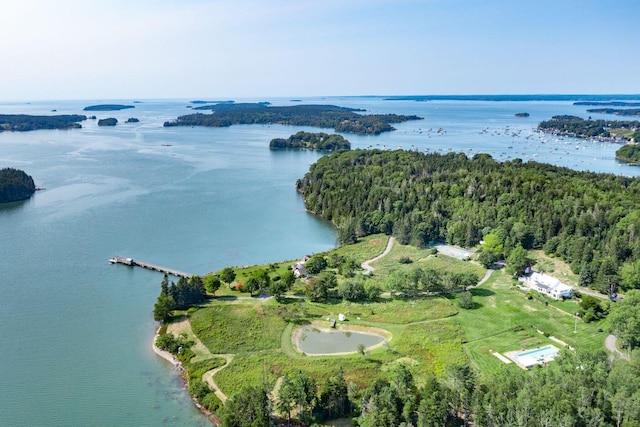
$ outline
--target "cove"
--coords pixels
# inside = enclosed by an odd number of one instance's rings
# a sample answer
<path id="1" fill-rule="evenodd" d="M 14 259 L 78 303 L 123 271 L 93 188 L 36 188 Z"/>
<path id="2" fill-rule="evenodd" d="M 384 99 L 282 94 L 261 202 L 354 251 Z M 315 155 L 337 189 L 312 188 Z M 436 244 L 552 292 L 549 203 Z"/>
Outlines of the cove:
<path id="1" fill-rule="evenodd" d="M 369 331 L 366 332 L 347 329 L 337 329 L 324 328 L 312 325 L 301 327 L 294 335 L 294 343 L 298 350 L 308 355 L 334 355 L 357 352 L 360 344 L 364 345 L 367 349 L 380 345 L 386 340 L 385 336 L 375 332 Z"/>

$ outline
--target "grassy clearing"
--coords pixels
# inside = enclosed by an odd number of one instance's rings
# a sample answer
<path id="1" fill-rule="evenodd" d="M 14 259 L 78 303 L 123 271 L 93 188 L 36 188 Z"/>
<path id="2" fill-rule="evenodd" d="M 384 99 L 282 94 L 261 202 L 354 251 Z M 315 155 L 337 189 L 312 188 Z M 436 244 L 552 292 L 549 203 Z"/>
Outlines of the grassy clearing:
<path id="1" fill-rule="evenodd" d="M 276 349 L 280 347 L 280 336 L 287 323 L 277 314 L 277 308 L 271 305 L 255 304 L 240 304 L 215 304 L 197 311 L 191 315 L 191 325 L 194 332 L 212 353 L 234 353 L 253 352 L 263 350 Z"/>
<path id="2" fill-rule="evenodd" d="M 530 254 L 535 261 L 535 265 L 534 267 L 536 271 L 545 272 L 557 278 L 568 285 L 576 287 L 578 286 L 578 275 L 572 272 L 568 264 L 557 258 L 548 257 L 542 250 L 536 250 L 534 251 L 530 251 Z"/>
<path id="3" fill-rule="evenodd" d="M 385 249 L 389 240 L 389 236 L 382 234 L 376 234 L 360 239 L 359 243 L 340 247 L 331 252 L 345 257 L 346 258 L 354 259 L 356 262 L 361 263 L 366 260 L 371 259 L 381 254 Z"/>
<path id="4" fill-rule="evenodd" d="M 346 313 L 361 320 L 373 323 L 378 323 L 405 324 L 444 318 L 455 315 L 458 311 L 456 307 L 447 298 L 441 297 L 419 297 L 411 299 L 383 299 L 379 302 L 365 303 L 353 303 L 349 304 Z"/>
<path id="5" fill-rule="evenodd" d="M 471 290 L 478 308 L 470 310 L 462 310 L 451 320 L 457 324 L 464 333 L 466 351 L 475 367 L 487 374 L 495 374 L 505 365 L 488 351 L 503 352 L 552 344 L 562 347 L 547 337 L 553 336 L 576 348 L 595 350 L 602 349 L 605 336 L 597 331 L 598 323 L 587 324 L 571 315 L 575 302 L 567 301 L 562 309 L 550 301 L 549 305 L 537 300 L 528 300 L 525 294 L 512 288 L 512 279 L 503 272 L 495 272 L 489 281 L 479 288 Z"/>
<path id="6" fill-rule="evenodd" d="M 503 352 L 552 344 L 562 347 L 548 337 L 553 336 L 576 348 L 589 349 L 603 349 L 604 335 L 597 332 L 598 324 L 587 324 L 575 320 L 577 301 L 558 302 L 541 298 L 527 299 L 526 293 L 517 290 L 512 279 L 502 271 L 496 271 L 486 283 L 471 290 L 476 308 L 466 310 L 458 307 L 456 295 L 402 299 L 382 298 L 375 302 L 361 303 L 333 300 L 326 303 L 313 303 L 303 299 L 288 299 L 282 302 L 255 299 L 215 300 L 190 314 L 191 334 L 199 338 L 206 349 L 196 348 L 197 361 L 206 360 L 211 353 L 234 354 L 233 362 L 215 375 L 215 380 L 223 392 L 231 396 L 247 385 L 273 384 L 285 373 L 295 374 L 301 371 L 314 378 L 321 384 L 341 367 L 347 380 L 365 387 L 377 378 L 387 377 L 397 363 L 407 363 L 419 384 L 427 373 L 442 375 L 450 364 L 470 362 L 480 375 L 497 375 L 505 369 L 519 369 L 514 364 L 506 365 L 489 351 Z M 372 351 L 364 357 L 360 354 L 314 357 L 299 353 L 292 344 L 291 335 L 295 325 L 318 319 L 337 318 L 340 313 L 347 315 L 347 325 L 382 328 L 392 333 L 392 340 L 386 345 Z M 390 253 L 374 264 L 375 271 L 371 277 L 363 276 L 367 282 L 381 285 L 389 274 L 397 270 L 429 267 L 439 271 L 474 272 L 480 279 L 486 271 L 477 264 L 441 255 L 433 256 L 430 251 L 396 243 Z M 335 249 L 338 254 L 361 262 L 382 253 L 388 241 L 388 236 L 378 235 L 364 239 L 358 244 Z M 238 280 L 245 280 L 259 270 L 268 270 L 272 276 L 280 274 L 290 267 L 292 260 L 278 264 L 237 268 Z M 573 278 L 567 265 L 537 252 L 538 263 L 556 276 Z M 401 258 L 411 258 L 411 264 L 400 263 Z M 176 327 L 176 331 L 186 330 L 184 326 Z M 234 292 L 234 296 L 247 296 Z"/>
<path id="7" fill-rule="evenodd" d="M 476 274 L 480 279 L 484 275 L 486 270 L 481 266 L 474 262 L 464 261 L 441 254 L 431 255 L 431 249 L 422 249 L 407 245 L 402 245 L 396 242 L 390 253 L 371 265 L 375 270 L 370 280 L 378 286 L 383 287 L 384 280 L 387 276 L 396 271 L 408 271 L 417 267 L 422 268 L 432 268 L 439 271 L 470 272 Z M 407 258 L 411 260 L 411 263 L 407 264 L 400 263 L 401 258 Z"/>

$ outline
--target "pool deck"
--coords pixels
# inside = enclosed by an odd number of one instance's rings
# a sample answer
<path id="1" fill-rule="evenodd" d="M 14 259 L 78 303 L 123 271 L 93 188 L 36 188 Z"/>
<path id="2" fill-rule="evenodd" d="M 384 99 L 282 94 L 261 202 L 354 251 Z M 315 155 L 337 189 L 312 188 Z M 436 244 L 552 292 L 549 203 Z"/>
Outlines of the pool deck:
<path id="1" fill-rule="evenodd" d="M 517 365 L 523 369 L 528 370 L 537 365 L 552 361 L 559 353 L 559 349 L 553 345 L 547 345 L 542 347 L 531 349 L 525 349 L 517 351 L 512 351 L 504 353 L 505 356 L 514 361 Z M 538 356 L 530 353 L 536 353 L 541 352 L 542 354 Z"/>

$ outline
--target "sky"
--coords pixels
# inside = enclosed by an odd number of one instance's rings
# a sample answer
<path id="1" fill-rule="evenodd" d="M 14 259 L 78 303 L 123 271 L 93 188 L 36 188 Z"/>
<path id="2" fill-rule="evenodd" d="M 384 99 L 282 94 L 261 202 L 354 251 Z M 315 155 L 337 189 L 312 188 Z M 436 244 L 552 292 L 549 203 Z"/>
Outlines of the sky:
<path id="1" fill-rule="evenodd" d="M 457 94 L 640 94 L 640 24 L 640 0 L 173 0 L 0 0 L 0 101 L 65 99 L 240 98 L 258 97 Z"/>

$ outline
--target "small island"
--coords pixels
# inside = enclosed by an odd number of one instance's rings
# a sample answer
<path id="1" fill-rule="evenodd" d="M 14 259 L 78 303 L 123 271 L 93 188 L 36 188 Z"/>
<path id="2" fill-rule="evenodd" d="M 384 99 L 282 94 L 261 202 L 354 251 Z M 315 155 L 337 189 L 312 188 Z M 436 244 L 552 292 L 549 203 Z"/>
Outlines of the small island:
<path id="1" fill-rule="evenodd" d="M 140 119 L 132 117 L 128 119 L 127 119 L 126 123 L 138 123 Z"/>
<path id="2" fill-rule="evenodd" d="M 529 117 L 530 115 L 530 114 L 526 112 L 520 112 L 522 113 L 517 113 L 516 112 L 515 117 Z"/>
<path id="3" fill-rule="evenodd" d="M 340 135 L 335 134 L 329 135 L 325 133 L 312 133 L 300 131 L 286 139 L 282 138 L 275 138 L 270 141 L 269 148 L 272 149 L 307 149 L 325 151 L 346 150 L 350 150 L 350 142 Z"/>
<path id="4" fill-rule="evenodd" d="M 98 126 L 115 126 L 118 122 L 119 121 L 115 118 L 105 118 L 107 119 L 102 119 L 98 120 Z"/>
<path id="5" fill-rule="evenodd" d="M 63 115 L 41 116 L 18 114 L 0 114 L 0 132 L 5 131 L 26 131 L 39 130 L 62 129 L 73 129 L 82 127 L 79 122 L 86 120 L 88 118 L 83 115 Z"/>
<path id="6" fill-rule="evenodd" d="M 8 203 L 28 199 L 33 195 L 36 189 L 33 178 L 21 170 L 10 168 L 0 169 L 0 203 Z"/>
<path id="7" fill-rule="evenodd" d="M 332 128 L 337 132 L 352 133 L 362 135 L 377 135 L 381 133 L 394 130 L 390 123 L 399 123 L 411 120 L 419 120 L 423 118 L 413 115 L 409 116 L 393 114 L 378 114 L 364 115 L 357 112 L 363 110 L 327 105 L 270 106 L 266 101 L 259 103 L 243 103 L 204 105 L 193 109 L 204 110 L 210 110 L 212 114 L 190 114 L 178 117 L 176 120 L 163 123 L 165 127 L 180 126 L 192 126 L 225 127 L 241 124 L 258 124 L 267 125 L 276 124 L 294 126 L 313 126 L 323 128 Z"/>
<path id="8" fill-rule="evenodd" d="M 135 108 L 136 107 L 132 105 L 110 104 L 100 104 L 98 105 L 94 105 L 88 106 L 83 109 L 85 111 L 119 111 L 119 110 Z"/>

